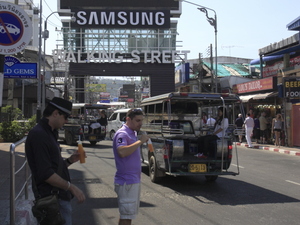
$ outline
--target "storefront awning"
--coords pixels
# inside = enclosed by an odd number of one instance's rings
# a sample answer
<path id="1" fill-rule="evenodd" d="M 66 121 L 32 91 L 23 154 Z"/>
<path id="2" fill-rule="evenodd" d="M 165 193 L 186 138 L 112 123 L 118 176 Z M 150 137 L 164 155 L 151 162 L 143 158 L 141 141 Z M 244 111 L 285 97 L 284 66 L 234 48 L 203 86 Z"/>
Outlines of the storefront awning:
<path id="1" fill-rule="evenodd" d="M 240 100 L 243 102 L 247 102 L 256 95 L 245 95 L 243 96 L 239 96 Z"/>
<path id="2" fill-rule="evenodd" d="M 268 93 L 258 94 L 253 97 L 254 100 L 262 99 L 266 99 L 266 98 L 275 96 L 279 93 L 277 92 L 270 92 Z"/>

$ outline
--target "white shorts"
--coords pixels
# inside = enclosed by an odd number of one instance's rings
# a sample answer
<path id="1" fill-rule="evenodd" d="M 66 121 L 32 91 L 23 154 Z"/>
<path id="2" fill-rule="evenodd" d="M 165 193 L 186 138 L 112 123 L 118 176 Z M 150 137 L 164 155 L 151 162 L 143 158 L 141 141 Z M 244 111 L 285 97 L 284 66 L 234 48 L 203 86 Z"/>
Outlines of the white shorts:
<path id="1" fill-rule="evenodd" d="M 123 185 L 115 184 L 115 192 L 117 193 L 118 197 L 118 202 L 120 217 L 120 219 L 135 219 L 135 218 L 138 213 L 138 211 L 140 203 L 140 183 L 135 183 L 137 184 L 128 184 L 130 185 L 125 184 Z"/>

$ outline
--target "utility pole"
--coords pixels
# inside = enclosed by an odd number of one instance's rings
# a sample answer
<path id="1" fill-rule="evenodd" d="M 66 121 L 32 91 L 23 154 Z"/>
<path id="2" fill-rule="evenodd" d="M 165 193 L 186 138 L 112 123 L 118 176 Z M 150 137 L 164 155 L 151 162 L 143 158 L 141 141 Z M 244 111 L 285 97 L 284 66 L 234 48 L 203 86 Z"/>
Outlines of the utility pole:
<path id="1" fill-rule="evenodd" d="M 212 44 L 210 44 L 210 57 L 211 71 L 211 92 L 213 92 L 214 81 L 213 66 L 213 57 Z"/>
<path id="2" fill-rule="evenodd" d="M 198 90 L 201 94 L 202 90 L 203 74 L 203 66 L 202 55 L 203 54 L 199 53 L 199 57 L 198 72 L 198 83 L 199 81 Z"/>
<path id="3" fill-rule="evenodd" d="M 3 92 L 3 88 L 4 76 L 4 55 L 1 55 L 0 53 L 0 65 L 3 65 L 3 66 L 0 66 L 0 123 L 2 119 L 1 112 L 2 102 Z"/>

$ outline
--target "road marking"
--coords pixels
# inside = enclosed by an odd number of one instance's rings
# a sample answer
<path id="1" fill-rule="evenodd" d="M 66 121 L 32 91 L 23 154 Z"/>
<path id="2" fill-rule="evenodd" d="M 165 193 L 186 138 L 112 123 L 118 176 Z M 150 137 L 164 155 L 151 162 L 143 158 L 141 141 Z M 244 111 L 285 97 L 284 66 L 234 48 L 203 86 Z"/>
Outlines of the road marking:
<path id="1" fill-rule="evenodd" d="M 236 166 L 236 164 L 234 164 L 230 163 L 232 164 L 230 165 L 237 167 L 238 167 L 237 164 Z M 245 169 L 244 168 L 246 167 L 240 166 L 239 166 L 239 168 Z"/>
<path id="2" fill-rule="evenodd" d="M 285 181 L 287 182 L 298 185 L 300 186 L 300 183 L 295 182 L 288 180 Z"/>

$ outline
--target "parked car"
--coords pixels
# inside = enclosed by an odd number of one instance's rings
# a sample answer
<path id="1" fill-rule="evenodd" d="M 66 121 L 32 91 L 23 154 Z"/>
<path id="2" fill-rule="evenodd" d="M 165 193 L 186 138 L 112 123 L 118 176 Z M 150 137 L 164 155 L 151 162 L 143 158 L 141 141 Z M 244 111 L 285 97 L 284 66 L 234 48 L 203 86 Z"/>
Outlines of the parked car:
<path id="1" fill-rule="evenodd" d="M 117 130 L 125 123 L 126 119 L 126 115 L 130 108 L 125 108 L 127 109 L 121 109 L 114 111 L 111 115 L 108 120 L 107 131 L 109 135 L 109 138 L 112 140 Z"/>

